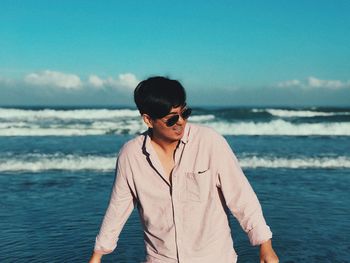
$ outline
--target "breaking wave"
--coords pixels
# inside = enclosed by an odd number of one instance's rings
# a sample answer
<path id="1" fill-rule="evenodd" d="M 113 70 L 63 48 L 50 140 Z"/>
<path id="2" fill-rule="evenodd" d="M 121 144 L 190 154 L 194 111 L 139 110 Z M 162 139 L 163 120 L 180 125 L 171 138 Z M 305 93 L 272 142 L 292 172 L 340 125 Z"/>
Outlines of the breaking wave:
<path id="1" fill-rule="evenodd" d="M 0 172 L 38 172 L 54 170 L 69 171 L 81 171 L 85 170 L 100 171 L 113 171 L 115 166 L 116 156 L 79 155 L 71 154 L 66 155 L 59 153 L 55 154 L 28 154 L 19 156 L 7 157 L 3 159 L 0 156 Z M 350 156 L 335 156 L 307 157 L 285 158 L 272 156 L 264 157 L 253 155 L 255 156 L 246 156 L 238 159 L 242 168 L 272 168 L 290 168 L 295 169 L 330 168 L 328 169 L 350 168 Z"/>
<path id="2" fill-rule="evenodd" d="M 215 129 L 223 135 L 263 135 L 308 136 L 316 135 L 331 136 L 350 136 L 350 111 L 342 111 L 338 110 L 333 112 L 309 110 L 296 110 L 276 109 L 267 108 L 265 109 L 236 109 L 206 110 L 196 109 L 191 117 L 190 122 L 203 124 L 211 127 Z M 121 135 L 128 134 L 138 134 L 144 131 L 146 127 L 143 123 L 137 110 L 130 109 L 31 109 L 0 108 L 0 136 L 76 136 L 117 134 Z M 257 113 L 260 117 L 256 118 Z M 326 120 L 321 116 L 325 116 Z"/>
<path id="3" fill-rule="evenodd" d="M 328 116 L 346 115 L 350 115 L 350 112 L 345 112 L 347 111 L 341 112 L 326 112 L 322 111 L 302 110 L 296 110 L 276 109 L 254 109 L 251 111 L 256 112 L 267 112 L 274 116 L 281 117 L 288 117 L 286 118 L 293 117 L 309 117 Z"/>

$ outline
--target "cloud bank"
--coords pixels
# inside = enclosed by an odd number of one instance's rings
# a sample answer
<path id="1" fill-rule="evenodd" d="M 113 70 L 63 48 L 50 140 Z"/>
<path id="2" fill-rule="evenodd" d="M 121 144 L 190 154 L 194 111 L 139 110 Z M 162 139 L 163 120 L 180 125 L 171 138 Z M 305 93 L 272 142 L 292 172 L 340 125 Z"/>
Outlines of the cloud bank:
<path id="1" fill-rule="evenodd" d="M 68 74 L 56 71 L 46 70 L 41 72 L 35 73 L 31 73 L 25 76 L 24 79 L 25 82 L 31 85 L 46 86 L 52 86 L 60 88 L 69 89 L 74 89 L 81 88 L 82 84 L 80 77 L 76 75 L 72 74 Z"/>
<path id="2" fill-rule="evenodd" d="M 278 107 L 291 106 L 309 107 L 312 106 L 332 106 L 350 107 L 350 81 L 334 80 L 328 80 L 311 76 L 304 79 L 292 79 L 268 85 L 257 87 L 242 87 L 238 86 L 225 88 L 219 87 L 215 87 L 198 90 L 190 90 L 188 96 L 189 100 L 194 104 L 209 106 L 209 105 L 218 106 L 226 106 L 230 107 L 235 106 L 274 106 Z"/>
<path id="3" fill-rule="evenodd" d="M 279 82 L 276 86 L 282 88 L 294 87 L 298 88 L 309 89 L 316 89 L 320 88 L 323 89 L 333 89 L 333 90 L 346 88 L 350 88 L 350 80 L 343 82 L 345 81 L 337 80 L 324 80 L 311 76 L 304 80 L 300 80 L 296 79 Z"/>
<path id="4" fill-rule="evenodd" d="M 17 81 L 17 84 L 21 82 L 28 85 L 32 87 L 43 87 L 60 88 L 68 90 L 81 89 L 87 89 L 91 87 L 96 88 L 111 88 L 119 90 L 127 90 L 134 89 L 139 82 L 139 81 L 135 75 L 131 73 L 125 73 L 119 74 L 116 78 L 110 77 L 104 78 L 104 79 L 95 74 L 91 74 L 86 80 L 82 80 L 78 75 L 49 70 L 45 70 L 43 71 L 30 73 L 24 76 L 23 80 Z M 7 84 L 11 81 L 0 76 L 0 83 L 5 83 Z"/>
<path id="5" fill-rule="evenodd" d="M 111 77 L 109 77 L 105 79 L 103 79 L 96 75 L 90 75 L 88 79 L 88 83 L 92 86 L 97 88 L 110 87 L 118 89 L 122 89 L 124 88 L 131 89 L 133 90 L 139 82 L 139 81 L 134 74 L 130 73 L 127 73 L 123 74 L 119 74 L 117 78 L 115 79 Z"/>
<path id="6" fill-rule="evenodd" d="M 96 74 L 92 74 L 85 79 L 75 74 L 51 70 L 44 70 L 42 71 L 34 72 L 27 74 L 21 78 L 17 79 L 11 79 L 0 76 L 0 105 L 104 105 L 123 105 L 132 103 L 132 91 L 139 82 L 136 76 L 132 73 L 122 73 L 114 77 L 108 77 L 102 78 Z"/>
<path id="7" fill-rule="evenodd" d="M 19 79 L 10 78 L 0 75 L 0 105 L 34 105 L 57 106 L 104 106 L 108 105 L 119 106 L 134 106 L 133 99 L 133 91 L 140 80 L 132 73 L 121 73 L 114 76 L 100 76 L 96 74 L 91 74 L 85 78 L 74 74 L 48 70 L 38 72 L 32 72 Z M 184 80 L 189 105 L 208 106 L 248 106 L 252 105 L 271 106 L 350 106 L 350 81 L 332 80 L 323 79 L 311 76 L 305 79 L 291 79 L 267 86 L 253 87 L 239 87 L 235 86 L 229 87 L 188 85 Z"/>

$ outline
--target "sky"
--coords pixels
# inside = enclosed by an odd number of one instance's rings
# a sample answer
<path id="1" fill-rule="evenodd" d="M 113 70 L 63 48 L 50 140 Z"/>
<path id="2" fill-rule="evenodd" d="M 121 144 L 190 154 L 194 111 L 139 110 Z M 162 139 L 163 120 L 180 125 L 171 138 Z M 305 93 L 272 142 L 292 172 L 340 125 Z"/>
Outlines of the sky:
<path id="1" fill-rule="evenodd" d="M 132 93 L 138 82 L 151 76 L 160 75 L 179 80 L 186 89 L 189 103 L 194 105 L 237 106 L 350 106 L 350 1 L 346 0 L 244 1 L 86 1 L 79 0 L 67 1 L 0 0 L 0 105 L 77 105 L 106 105 L 110 106 L 133 105 Z"/>

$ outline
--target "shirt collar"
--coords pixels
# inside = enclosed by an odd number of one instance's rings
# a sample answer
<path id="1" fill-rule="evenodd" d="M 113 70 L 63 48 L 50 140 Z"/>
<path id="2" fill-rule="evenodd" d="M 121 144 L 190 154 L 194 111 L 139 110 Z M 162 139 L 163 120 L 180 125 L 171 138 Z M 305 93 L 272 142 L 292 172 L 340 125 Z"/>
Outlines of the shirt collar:
<path id="1" fill-rule="evenodd" d="M 191 124 L 187 123 L 186 124 L 183 137 L 182 136 L 181 141 L 185 144 L 188 142 L 190 129 L 190 125 Z"/>

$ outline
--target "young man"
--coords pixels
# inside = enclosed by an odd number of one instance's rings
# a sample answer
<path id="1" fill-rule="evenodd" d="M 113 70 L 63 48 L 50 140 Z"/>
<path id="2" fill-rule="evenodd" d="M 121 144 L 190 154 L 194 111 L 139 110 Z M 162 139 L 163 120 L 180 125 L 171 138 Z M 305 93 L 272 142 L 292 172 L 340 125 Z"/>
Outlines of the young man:
<path id="1" fill-rule="evenodd" d="M 143 226 L 148 263 L 235 263 L 237 258 L 233 245 L 227 214 L 229 209 L 248 235 L 252 245 L 260 245 L 260 262 L 279 262 L 271 244 L 272 234 L 265 221 L 258 199 L 242 171 L 234 154 L 224 138 L 213 130 L 209 128 L 187 123 L 187 119 L 191 113 L 191 109 L 187 107 L 185 90 L 178 81 L 162 77 L 153 77 L 141 82 L 134 91 L 134 99 L 145 123 L 149 127 L 148 131 L 126 143 L 120 151 L 117 162 L 116 177 L 108 207 L 99 233 L 96 239 L 95 247 L 90 262 L 100 262 L 102 255 L 112 252 L 116 247 L 119 235 L 125 223 L 135 206 L 137 206 Z"/>

